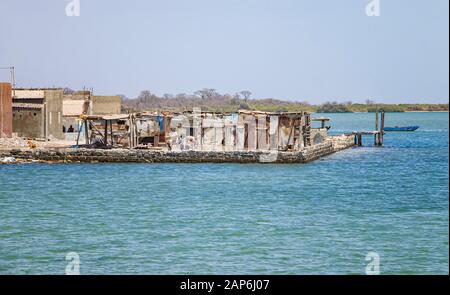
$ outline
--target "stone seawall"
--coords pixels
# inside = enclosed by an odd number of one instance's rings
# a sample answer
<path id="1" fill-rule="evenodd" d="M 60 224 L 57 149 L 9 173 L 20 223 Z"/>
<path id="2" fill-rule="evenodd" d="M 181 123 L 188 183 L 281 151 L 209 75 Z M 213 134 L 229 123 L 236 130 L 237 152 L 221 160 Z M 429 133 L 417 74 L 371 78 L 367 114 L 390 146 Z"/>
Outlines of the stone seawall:
<path id="1" fill-rule="evenodd" d="M 304 149 L 298 152 L 279 152 L 255 151 L 163 151 L 116 149 L 87 149 L 75 148 L 47 149 L 35 149 L 33 150 L 15 149 L 8 151 L 0 152 L 0 157 L 13 157 L 19 161 L 25 162 L 30 161 L 72 163 L 94 163 L 98 162 L 119 163 L 306 163 L 335 152 L 353 146 L 354 142 L 353 136 L 337 136 L 335 137 L 330 137 L 324 142 Z"/>

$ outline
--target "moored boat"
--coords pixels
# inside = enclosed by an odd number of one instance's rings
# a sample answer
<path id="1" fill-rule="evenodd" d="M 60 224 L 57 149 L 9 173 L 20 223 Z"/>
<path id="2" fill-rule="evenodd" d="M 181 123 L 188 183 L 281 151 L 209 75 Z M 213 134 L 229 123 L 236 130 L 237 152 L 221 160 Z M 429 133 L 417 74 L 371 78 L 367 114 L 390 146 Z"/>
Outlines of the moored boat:
<path id="1" fill-rule="evenodd" d="M 402 127 L 398 126 L 393 126 L 395 127 L 386 127 L 385 126 L 384 131 L 390 132 L 388 131 L 413 131 L 417 130 L 420 126 L 406 126 Z"/>

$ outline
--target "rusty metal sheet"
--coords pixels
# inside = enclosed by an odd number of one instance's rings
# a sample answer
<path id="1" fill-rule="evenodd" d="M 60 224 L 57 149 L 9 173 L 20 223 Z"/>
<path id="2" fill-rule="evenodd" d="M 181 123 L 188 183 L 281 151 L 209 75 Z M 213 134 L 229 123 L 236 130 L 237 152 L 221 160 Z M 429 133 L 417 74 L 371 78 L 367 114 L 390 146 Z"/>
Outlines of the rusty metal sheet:
<path id="1" fill-rule="evenodd" d="M 11 95 L 12 93 L 11 84 L 7 83 L 0 83 L 0 137 L 4 136 L 7 137 L 12 137 L 12 99 Z"/>

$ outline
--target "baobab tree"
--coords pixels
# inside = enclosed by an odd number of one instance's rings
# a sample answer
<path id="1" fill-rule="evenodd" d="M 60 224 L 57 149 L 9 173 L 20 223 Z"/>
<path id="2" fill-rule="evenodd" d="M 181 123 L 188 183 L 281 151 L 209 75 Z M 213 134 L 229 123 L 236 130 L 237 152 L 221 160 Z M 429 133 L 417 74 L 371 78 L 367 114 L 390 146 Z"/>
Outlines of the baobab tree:
<path id="1" fill-rule="evenodd" d="M 204 89 L 196 91 L 194 94 L 197 96 L 201 97 L 203 99 L 209 99 L 214 97 L 218 95 L 217 91 L 214 89 L 208 88 L 204 88 Z"/>
<path id="2" fill-rule="evenodd" d="M 246 90 L 242 91 L 240 93 L 244 99 L 244 101 L 246 101 L 251 97 L 252 93 L 250 91 Z"/>

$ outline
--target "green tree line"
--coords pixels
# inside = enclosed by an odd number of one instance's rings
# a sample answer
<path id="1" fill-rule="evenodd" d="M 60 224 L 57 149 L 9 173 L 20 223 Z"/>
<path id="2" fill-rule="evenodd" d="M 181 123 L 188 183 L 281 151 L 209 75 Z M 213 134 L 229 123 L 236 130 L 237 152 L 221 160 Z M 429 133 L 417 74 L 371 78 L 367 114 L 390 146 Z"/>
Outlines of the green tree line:
<path id="1" fill-rule="evenodd" d="M 264 99 L 260 99 L 252 98 L 252 92 L 245 90 L 232 94 L 222 94 L 214 89 L 208 88 L 197 91 L 192 94 L 166 94 L 159 96 L 147 90 L 141 92 L 139 96 L 135 98 L 128 98 L 122 95 L 122 102 L 124 111 L 171 111 L 175 112 L 190 111 L 195 107 L 199 107 L 206 111 L 217 112 L 235 112 L 241 109 L 274 112 L 305 111 L 326 113 L 374 112 L 381 109 L 388 112 L 429 111 L 448 111 L 449 105 L 448 104 L 383 104 L 368 100 L 364 103 L 353 103 L 350 101 L 342 103 L 336 102 L 328 102 L 318 105 L 311 104 L 306 101 L 290 101 L 270 98 Z"/>

